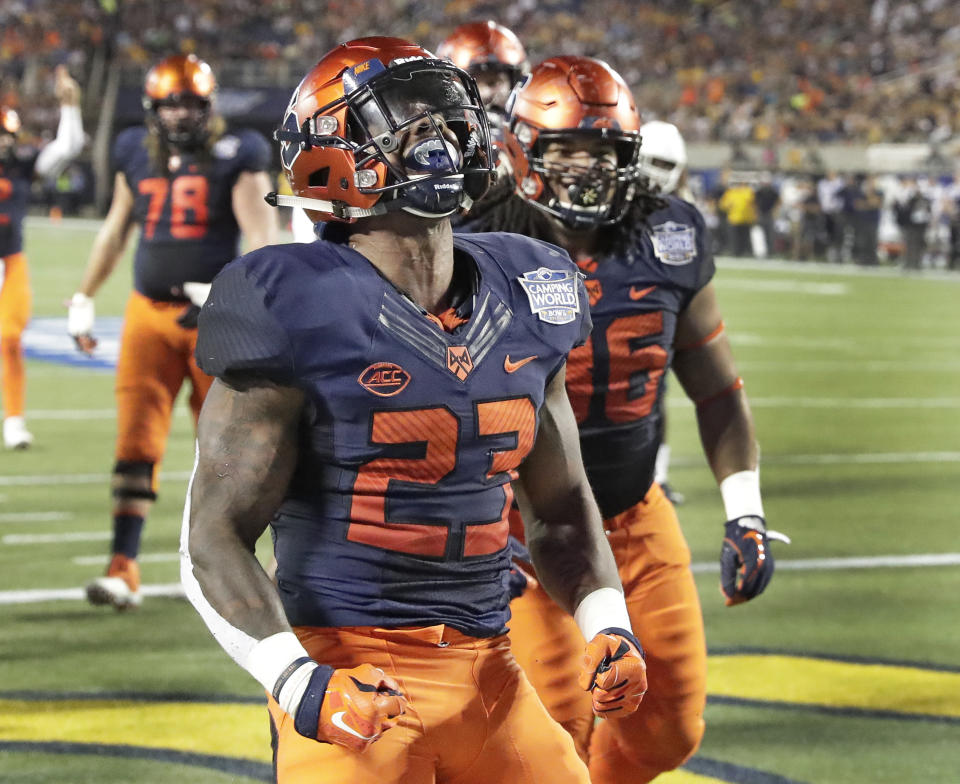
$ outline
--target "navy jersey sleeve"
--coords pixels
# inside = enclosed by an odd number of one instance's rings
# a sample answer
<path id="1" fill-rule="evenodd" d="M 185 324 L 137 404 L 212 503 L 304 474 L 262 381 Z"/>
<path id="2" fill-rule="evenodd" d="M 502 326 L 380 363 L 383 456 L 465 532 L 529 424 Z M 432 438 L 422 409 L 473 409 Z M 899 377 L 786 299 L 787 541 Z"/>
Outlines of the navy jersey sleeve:
<path id="1" fill-rule="evenodd" d="M 137 149 L 143 145 L 145 133 L 143 128 L 128 128 L 121 132 L 115 139 L 111 154 L 111 171 L 114 175 L 118 172 L 124 172 L 127 165 L 136 153 Z"/>
<path id="2" fill-rule="evenodd" d="M 246 130 L 241 133 L 241 144 L 239 152 L 239 170 L 253 172 L 268 171 L 271 165 L 272 157 L 271 146 L 264 136 L 254 130 Z"/>
<path id="3" fill-rule="evenodd" d="M 715 263 L 712 251 L 712 241 L 709 230 L 699 209 L 692 204 L 686 203 L 689 209 L 691 219 L 696 231 L 698 274 L 696 289 L 698 291 L 707 285 L 715 275 Z"/>
<path id="4" fill-rule="evenodd" d="M 240 376 L 263 378 L 283 385 L 293 385 L 295 377 L 293 355 L 288 335 L 270 310 L 270 294 L 258 278 L 254 267 L 246 256 L 228 265 L 214 279 L 210 294 L 200 313 L 196 357 L 199 366 L 206 374 L 217 377 Z"/>

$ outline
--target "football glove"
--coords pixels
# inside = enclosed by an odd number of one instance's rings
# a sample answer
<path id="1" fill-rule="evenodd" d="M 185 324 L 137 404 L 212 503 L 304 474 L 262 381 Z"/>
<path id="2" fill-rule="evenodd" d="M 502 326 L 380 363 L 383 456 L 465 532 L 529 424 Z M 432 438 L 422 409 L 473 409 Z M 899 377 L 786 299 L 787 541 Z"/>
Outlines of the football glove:
<path id="1" fill-rule="evenodd" d="M 776 531 L 766 529 L 765 520 L 758 516 L 744 516 L 726 522 L 724 538 L 720 557 L 721 573 L 721 590 L 725 597 L 725 606 L 733 606 L 747 601 L 761 594 L 770 581 L 774 571 L 774 558 L 769 543 L 773 538 L 790 544 L 790 538 Z"/>
<path id="2" fill-rule="evenodd" d="M 196 305 L 192 304 L 184 309 L 177 318 L 177 324 L 186 329 L 194 329 L 198 327 L 198 319 L 201 308 Z"/>
<path id="3" fill-rule="evenodd" d="M 360 752 L 379 739 L 383 733 L 395 725 L 399 716 L 405 712 L 406 700 L 397 683 L 380 669 L 368 664 L 351 669 L 335 669 L 322 665 L 315 669 L 295 712 L 294 723 L 296 731 L 305 737 L 342 746 Z"/>
<path id="4" fill-rule="evenodd" d="M 639 641 L 631 632 L 618 628 L 608 628 L 598 633 L 587 645 L 578 681 L 581 688 L 592 693 L 593 712 L 601 718 L 620 718 L 637 710 L 647 690 L 647 677 L 643 651 Z"/>
<path id="5" fill-rule="evenodd" d="M 95 316 L 94 299 L 77 291 L 68 302 L 68 320 L 67 329 L 68 333 L 74 340 L 78 349 L 82 352 L 89 355 L 97 345 L 97 341 L 92 334 Z"/>

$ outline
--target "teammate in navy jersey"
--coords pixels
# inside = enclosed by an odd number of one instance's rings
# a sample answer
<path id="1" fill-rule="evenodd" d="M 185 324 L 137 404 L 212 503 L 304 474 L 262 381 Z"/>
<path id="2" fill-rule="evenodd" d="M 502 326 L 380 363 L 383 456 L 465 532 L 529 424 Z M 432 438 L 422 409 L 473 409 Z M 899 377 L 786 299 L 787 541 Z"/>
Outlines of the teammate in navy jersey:
<path id="1" fill-rule="evenodd" d="M 32 301 L 27 258 L 24 252 L 23 223 L 29 202 L 31 183 L 35 177 L 51 178 L 82 150 L 84 139 L 79 101 L 80 90 L 64 65 L 54 69 L 55 93 L 60 103 L 60 120 L 56 137 L 41 149 L 20 140 L 21 120 L 14 108 L 0 105 L 0 373 L 2 377 L 3 427 L 3 445 L 9 449 L 26 449 L 33 441 L 33 436 L 26 428 L 25 417 L 26 371 L 21 336 L 30 318 Z"/>
<path id="2" fill-rule="evenodd" d="M 112 486 L 113 553 L 106 574 L 87 585 L 89 601 L 125 609 L 140 605 L 140 575 L 137 560 L 145 520 L 157 492 L 157 467 L 164 454 L 174 401 L 185 380 L 191 383 L 190 405 L 196 418 L 212 379 L 198 368 L 193 356 L 196 340 L 196 316 L 216 273 L 239 253 L 241 232 L 249 249 L 275 241 L 276 217 L 262 199 L 269 189 L 270 146 L 261 135 L 251 130 L 225 131 L 223 121 L 213 112 L 214 76 L 208 64 L 191 54 L 168 57 L 149 70 L 145 84 L 146 126 L 127 129 L 118 135 L 113 149 L 114 191 L 109 213 L 96 238 L 79 289 L 71 300 L 68 329 L 80 350 L 90 354 L 95 346 L 93 297 L 118 264 L 134 225 L 141 227 L 134 262 L 134 288 L 126 308 L 117 371 L 118 432 Z"/>
<path id="3" fill-rule="evenodd" d="M 529 545 L 547 590 L 576 619 L 588 642 L 578 682 L 599 715 L 622 716 L 636 709 L 646 688 L 642 651 L 628 624 L 619 581 L 578 453 L 575 424 L 564 387 L 565 354 L 586 339 L 590 326 L 585 292 L 570 258 L 557 248 L 522 237 L 496 234 L 454 238 L 448 217 L 483 194 L 493 171 L 489 134 L 474 81 L 457 67 L 400 38 L 367 38 L 341 45 L 323 58 L 296 88 L 277 138 L 294 197 L 271 195 L 273 203 L 303 207 L 326 225 L 318 242 L 263 248 L 236 261 L 219 274 L 201 314 L 197 357 L 202 368 L 216 376 L 199 422 L 198 456 L 183 517 L 181 576 L 188 595 L 223 648 L 268 691 L 277 781 L 283 784 L 323 781 L 363 784 L 589 782 L 570 737 L 548 715 L 511 656 L 507 639 L 508 514 L 517 480 L 530 516 Z M 275 587 L 254 556 L 254 543 L 270 522 L 278 565 Z"/>
<path id="4" fill-rule="evenodd" d="M 512 231 L 552 242 L 568 251 L 584 275 L 594 327 L 590 339 L 570 352 L 565 382 L 579 428 L 583 458 L 619 568 L 630 617 L 646 646 L 651 688 L 639 711 L 618 722 L 594 723 L 588 700 L 568 684 L 579 663 L 575 627 L 535 584 L 512 603 L 511 641 L 515 654 L 553 716 L 570 731 L 589 766 L 593 784 L 642 783 L 676 767 L 694 753 L 702 737 L 705 696 L 706 654 L 701 611 L 690 567 L 690 555 L 673 507 L 652 479 L 661 432 L 663 375 L 670 366 L 696 405 L 702 443 L 723 495 L 727 519 L 721 557 L 723 590 L 728 606 L 751 599 L 764 589 L 774 571 L 760 496 L 753 422 L 729 348 L 711 280 L 715 269 L 703 220 L 694 206 L 670 195 L 659 199 L 639 175 L 640 119 L 625 81 L 605 63 L 586 57 L 554 57 L 537 66 L 513 96 L 506 132 L 506 148 L 515 177 L 467 214 L 467 228 L 478 231 Z"/>

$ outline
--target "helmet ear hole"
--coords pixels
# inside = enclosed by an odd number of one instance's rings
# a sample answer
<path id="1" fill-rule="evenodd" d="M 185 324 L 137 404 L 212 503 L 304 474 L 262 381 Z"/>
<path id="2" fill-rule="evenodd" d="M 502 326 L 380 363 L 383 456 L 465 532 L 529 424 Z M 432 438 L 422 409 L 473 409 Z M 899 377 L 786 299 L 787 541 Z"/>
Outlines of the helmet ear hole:
<path id="1" fill-rule="evenodd" d="M 326 187 L 328 183 L 330 172 L 330 167 L 323 167 L 312 172 L 309 176 L 308 181 L 309 187 Z"/>

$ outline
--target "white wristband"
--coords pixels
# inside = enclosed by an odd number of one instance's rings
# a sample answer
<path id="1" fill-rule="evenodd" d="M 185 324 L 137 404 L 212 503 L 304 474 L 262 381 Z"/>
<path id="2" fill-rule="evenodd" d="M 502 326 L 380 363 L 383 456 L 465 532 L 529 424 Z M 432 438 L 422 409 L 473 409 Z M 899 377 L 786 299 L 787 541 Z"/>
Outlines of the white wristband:
<path id="1" fill-rule="evenodd" d="M 741 471 L 730 475 L 721 481 L 719 486 L 725 509 L 727 521 L 741 517 L 750 516 L 764 517 L 759 484 L 759 469 Z"/>
<path id="2" fill-rule="evenodd" d="M 615 588 L 605 587 L 596 590 L 587 595 L 580 603 L 574 613 L 574 618 L 584 637 L 589 642 L 598 633 L 604 629 L 614 627 L 621 628 L 633 632 L 623 593 Z"/>
<path id="3" fill-rule="evenodd" d="M 277 685 L 277 680 L 289 666 L 299 659 L 310 656 L 293 632 L 281 632 L 264 638 L 250 649 L 246 660 L 239 664 L 255 678 L 259 681 L 262 687 L 273 694 L 273 687 Z M 302 670 L 307 667 L 306 661 L 303 666 L 288 678 L 283 690 L 285 693 L 291 681 L 299 679 Z M 316 662 L 310 662 L 313 666 L 309 668 L 311 672 L 317 667 Z"/>

